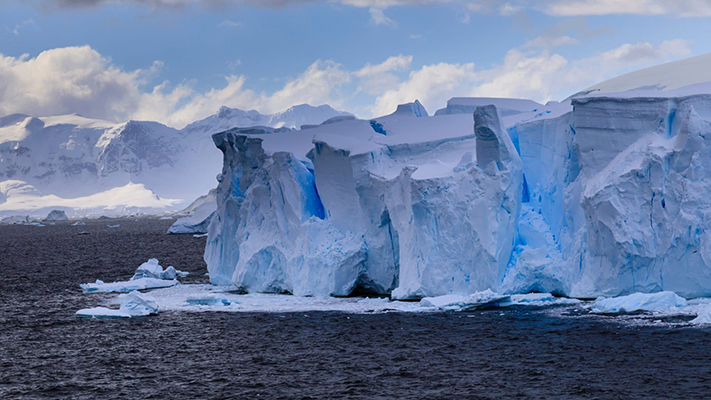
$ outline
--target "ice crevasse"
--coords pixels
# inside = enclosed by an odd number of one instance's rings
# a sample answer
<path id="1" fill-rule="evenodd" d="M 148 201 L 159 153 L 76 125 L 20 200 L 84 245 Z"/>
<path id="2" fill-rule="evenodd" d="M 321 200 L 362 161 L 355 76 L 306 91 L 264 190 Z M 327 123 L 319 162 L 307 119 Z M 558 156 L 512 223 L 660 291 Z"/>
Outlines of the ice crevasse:
<path id="1" fill-rule="evenodd" d="M 488 289 L 501 293 L 551 292 L 574 297 L 616 296 L 639 292 L 673 291 L 684 297 L 711 295 L 711 237 L 705 228 L 711 220 L 711 144 L 711 87 L 698 85 L 667 92 L 634 91 L 617 94 L 595 94 L 573 98 L 570 102 L 541 105 L 525 99 L 453 99 L 432 117 L 419 102 L 401 105 L 394 114 L 369 120 L 338 118 L 296 131 L 278 132 L 258 128 L 234 129 L 212 136 L 224 155 L 223 171 L 218 177 L 217 210 L 209 227 L 205 257 L 213 284 L 236 286 L 245 291 L 320 296 L 345 296 L 354 292 L 388 294 L 403 300 L 451 294 L 464 295 Z"/>

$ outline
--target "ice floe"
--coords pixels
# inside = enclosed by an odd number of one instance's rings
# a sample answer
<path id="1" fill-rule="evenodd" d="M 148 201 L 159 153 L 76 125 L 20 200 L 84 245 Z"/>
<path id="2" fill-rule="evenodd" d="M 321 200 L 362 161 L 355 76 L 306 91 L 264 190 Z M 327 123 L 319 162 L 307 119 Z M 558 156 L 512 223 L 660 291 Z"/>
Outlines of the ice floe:
<path id="1" fill-rule="evenodd" d="M 88 293 L 99 292 L 129 292 L 141 290 L 171 287 L 179 284 L 177 276 L 187 276 L 188 272 L 179 271 L 170 266 L 164 270 L 157 259 L 150 259 L 145 263 L 141 264 L 129 281 L 123 281 L 108 283 L 98 280 L 93 283 L 88 283 L 80 285 L 84 292 Z"/>
<path id="2" fill-rule="evenodd" d="M 141 317 L 158 314 L 159 310 L 158 304 L 152 296 L 148 294 L 142 294 L 138 292 L 130 292 L 132 293 L 123 294 L 119 296 L 120 309 L 112 309 L 104 307 L 97 307 L 80 310 L 76 312 L 76 316 L 90 318 L 126 318 Z"/>
<path id="3" fill-rule="evenodd" d="M 645 293 L 636 293 L 626 296 L 611 298 L 601 298 L 597 300 L 592 304 L 591 309 L 593 312 L 604 313 L 620 313 L 640 311 L 658 311 L 687 306 L 687 301 L 673 292 L 665 291 L 666 292 L 653 293 L 649 294 Z"/>

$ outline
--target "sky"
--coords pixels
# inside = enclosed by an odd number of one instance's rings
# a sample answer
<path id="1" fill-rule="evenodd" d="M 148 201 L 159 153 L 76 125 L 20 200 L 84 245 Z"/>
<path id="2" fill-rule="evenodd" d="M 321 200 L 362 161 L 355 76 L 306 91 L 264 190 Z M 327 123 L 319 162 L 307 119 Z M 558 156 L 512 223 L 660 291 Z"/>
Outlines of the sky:
<path id="1" fill-rule="evenodd" d="M 466 96 L 527 98 L 541 102 L 562 99 L 600 81 L 644 67 L 711 52 L 711 0 L 210 0 L 0 0 L 0 116 L 15 113 L 43 116 L 77 113 L 83 116 L 117 122 L 129 120 L 155 120 L 178 128 L 215 113 L 222 106 L 273 113 L 301 103 L 330 105 L 365 118 L 391 113 L 400 104 L 419 99 L 430 113 L 445 106 L 448 98 Z"/>

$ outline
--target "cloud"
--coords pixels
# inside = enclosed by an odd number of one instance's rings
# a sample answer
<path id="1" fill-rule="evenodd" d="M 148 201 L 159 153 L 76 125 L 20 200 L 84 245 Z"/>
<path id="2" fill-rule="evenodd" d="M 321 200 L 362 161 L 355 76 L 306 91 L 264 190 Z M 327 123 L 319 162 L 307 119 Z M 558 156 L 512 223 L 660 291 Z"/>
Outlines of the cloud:
<path id="1" fill-rule="evenodd" d="M 473 64 L 451 64 L 443 63 L 426 66 L 409 74 L 408 78 L 378 97 L 370 111 L 376 115 L 392 112 L 398 104 L 409 102 L 419 99 L 428 110 L 433 110 L 444 105 L 447 99 L 458 96 L 527 98 L 542 102 L 550 100 L 560 100 L 579 90 L 616 75 L 635 69 L 670 60 L 690 54 L 687 41 L 677 39 L 664 42 L 656 46 L 649 43 L 626 44 L 591 57 L 571 61 L 558 54 L 551 54 L 547 49 L 531 56 L 518 49 L 512 49 L 507 52 L 502 64 L 483 70 L 475 71 Z"/>
<path id="2" fill-rule="evenodd" d="M 643 15 L 670 15 L 684 17 L 711 17 L 711 2 L 707 0 L 509 0 L 56 0 L 50 4 L 56 8 L 79 8 L 94 7 L 114 3 L 125 3 L 134 4 L 154 9 L 177 9 L 192 5 L 202 5 L 208 8 L 217 9 L 232 6 L 241 6 L 245 5 L 278 8 L 307 3 L 335 3 L 381 11 L 394 6 L 414 6 L 453 4 L 465 8 L 464 21 L 468 21 L 470 13 L 488 13 L 495 12 L 507 16 L 514 16 L 523 10 L 533 10 L 556 16 L 582 16 L 624 14 Z M 39 0 L 30 0 L 46 11 L 47 1 Z"/>
<path id="3" fill-rule="evenodd" d="M 367 64 L 359 70 L 353 72 L 353 76 L 359 79 L 360 85 L 357 90 L 359 92 L 363 91 L 368 94 L 377 95 L 393 88 L 399 83 L 399 79 L 394 73 L 408 70 L 413 60 L 412 56 L 397 55 L 389 58 L 383 62 L 375 65 Z"/>
<path id="4" fill-rule="evenodd" d="M 371 17 L 370 20 L 373 24 L 378 25 L 383 25 L 391 27 L 397 27 L 397 23 L 388 17 L 384 15 L 383 9 L 377 8 L 370 8 L 369 11 Z"/>
<path id="5" fill-rule="evenodd" d="M 25 55 L 16 58 L 0 55 L 0 114 L 4 115 L 18 112 L 31 113 L 37 115 L 55 115 L 79 112 L 96 117 L 113 120 L 126 118 L 131 112 L 131 106 L 136 104 L 141 94 L 138 88 L 144 77 L 145 71 L 126 72 L 111 64 L 110 60 L 102 56 L 88 46 L 53 49 L 40 53 L 35 59 Z"/>
<path id="6" fill-rule="evenodd" d="M 37 26 L 33 19 L 29 19 L 27 20 L 26 20 L 21 23 L 16 24 L 13 29 L 11 29 L 12 34 L 17 37 L 21 36 L 20 35 L 21 30 L 22 30 L 27 27 L 32 27 L 36 28 Z"/>
<path id="7" fill-rule="evenodd" d="M 234 28 L 241 27 L 243 23 L 236 21 L 226 20 L 222 20 L 218 25 L 219 28 Z"/>
<path id="8" fill-rule="evenodd" d="M 569 36 L 540 36 L 525 43 L 522 47 L 529 48 L 543 48 L 548 49 L 564 45 L 578 44 L 578 40 L 573 38 Z"/>
<path id="9" fill-rule="evenodd" d="M 282 88 L 270 93 L 259 92 L 248 87 L 248 78 L 242 75 L 227 75 L 223 85 L 203 92 L 195 90 L 197 81 L 150 83 L 160 76 L 164 63 L 157 61 L 147 68 L 127 71 L 113 64 L 111 60 L 88 46 L 59 48 L 43 52 L 33 58 L 28 55 L 17 57 L 0 55 L 0 115 L 19 113 L 41 116 L 78 113 L 84 116 L 118 122 L 130 119 L 153 120 L 179 127 L 212 114 L 222 106 L 259 110 L 264 113 L 281 111 L 295 104 L 308 103 L 313 105 L 330 104 L 336 108 L 349 109 L 364 117 L 388 114 L 399 104 L 419 99 L 430 111 L 443 106 L 449 98 L 459 96 L 522 97 L 544 102 L 550 99 L 561 99 L 588 86 L 621 73 L 688 55 L 690 43 L 676 38 L 656 45 L 648 43 L 626 44 L 588 58 L 569 60 L 546 49 L 510 49 L 501 64 L 485 69 L 476 69 L 473 63 L 458 64 L 442 63 L 427 65 L 412 70 L 413 56 L 394 55 L 378 64 L 366 64 L 357 70 L 349 70 L 332 60 L 317 60 L 296 77 L 285 79 Z M 350 103 L 357 96 L 359 104 Z"/>

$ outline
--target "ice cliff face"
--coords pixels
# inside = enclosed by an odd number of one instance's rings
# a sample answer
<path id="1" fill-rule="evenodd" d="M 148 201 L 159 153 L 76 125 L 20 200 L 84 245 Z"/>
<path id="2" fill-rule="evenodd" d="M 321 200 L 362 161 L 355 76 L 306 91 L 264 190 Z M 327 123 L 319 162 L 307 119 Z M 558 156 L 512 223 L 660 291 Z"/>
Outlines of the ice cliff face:
<path id="1" fill-rule="evenodd" d="M 210 227 L 206 258 L 213 284 L 234 284 L 247 291 L 287 292 L 299 295 L 348 295 L 354 291 L 389 293 L 398 298 L 415 298 L 451 293 L 468 293 L 497 285 L 505 272 L 515 240 L 523 187 L 521 161 L 495 107 L 479 107 L 474 115 L 462 114 L 429 118 L 419 103 L 402 106 L 392 115 L 368 121 L 348 119 L 294 132 L 266 135 L 235 130 L 213 136 L 224 155 L 224 168 L 219 180 L 217 214 Z"/>
<path id="2" fill-rule="evenodd" d="M 352 119 L 338 120 L 298 131 L 272 134 L 234 130 L 213 136 L 225 157 L 217 195 L 218 209 L 210 228 L 206 257 L 213 284 L 233 284 L 247 291 L 286 292 L 303 295 L 347 295 L 355 291 L 386 293 L 401 299 L 450 294 L 466 294 L 485 289 L 508 293 L 542 291 L 577 297 L 671 291 L 687 297 L 711 295 L 711 237 L 706 228 L 711 222 L 711 104 L 711 87 L 699 85 L 674 91 L 639 91 L 574 98 L 571 103 L 541 105 L 522 101 L 483 99 L 452 99 L 447 111 L 431 117 L 416 103 L 400 106 L 395 114 L 367 121 Z M 507 108 L 506 118 L 498 110 Z"/>

